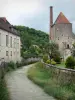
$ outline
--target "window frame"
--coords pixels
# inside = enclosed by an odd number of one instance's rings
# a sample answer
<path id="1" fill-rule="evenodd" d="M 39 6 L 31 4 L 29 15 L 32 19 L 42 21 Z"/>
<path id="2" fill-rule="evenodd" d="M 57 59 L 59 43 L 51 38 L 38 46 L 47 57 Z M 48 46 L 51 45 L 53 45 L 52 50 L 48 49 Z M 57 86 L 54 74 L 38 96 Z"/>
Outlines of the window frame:
<path id="1" fill-rule="evenodd" d="M 6 35 L 6 45 L 8 48 L 9 40 L 8 35 Z"/>
<path id="2" fill-rule="evenodd" d="M 10 46 L 12 49 L 12 36 L 10 36 Z"/>
<path id="3" fill-rule="evenodd" d="M 10 55 L 8 53 L 10 52 L 6 51 L 6 56 Z"/>

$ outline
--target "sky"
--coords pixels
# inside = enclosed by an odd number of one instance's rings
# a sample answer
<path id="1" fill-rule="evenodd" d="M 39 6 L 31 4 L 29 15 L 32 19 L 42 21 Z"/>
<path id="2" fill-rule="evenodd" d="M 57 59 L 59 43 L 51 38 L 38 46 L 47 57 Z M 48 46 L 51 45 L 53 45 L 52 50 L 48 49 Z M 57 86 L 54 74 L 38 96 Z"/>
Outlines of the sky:
<path id="1" fill-rule="evenodd" d="M 47 33 L 49 33 L 49 28 L 50 16 L 49 18 L 50 14 L 50 6 L 53 6 L 53 18 L 54 22 L 60 12 L 63 12 L 64 14 L 68 19 L 72 24 L 73 22 L 73 31 L 75 34 L 75 0 L 0 0 L 0 17 L 6 17 L 6 18 L 11 24 L 16 25 L 22 25 L 27 26 L 31 28 L 35 28 L 35 29 L 43 31 Z"/>

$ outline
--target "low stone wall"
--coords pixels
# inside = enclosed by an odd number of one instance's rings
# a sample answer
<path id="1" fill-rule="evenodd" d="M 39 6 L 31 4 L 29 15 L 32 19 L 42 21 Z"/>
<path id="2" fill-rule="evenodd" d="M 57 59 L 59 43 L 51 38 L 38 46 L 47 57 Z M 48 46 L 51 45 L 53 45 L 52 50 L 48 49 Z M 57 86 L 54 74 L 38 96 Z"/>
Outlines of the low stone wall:
<path id="1" fill-rule="evenodd" d="M 27 59 L 22 59 L 22 63 L 24 63 L 24 65 L 27 64 L 25 65 L 30 64 L 37 62 L 41 60 L 41 58 L 39 58 L 33 57 L 35 58 L 32 57 Z"/>
<path id="2" fill-rule="evenodd" d="M 75 84 L 75 70 L 65 68 L 61 68 L 48 64 L 42 63 L 45 64 L 46 67 L 49 68 L 50 72 L 51 71 L 53 77 L 57 79 L 59 83 L 64 84 L 68 83 L 68 84 L 72 83 Z"/>
<path id="3" fill-rule="evenodd" d="M 33 58 L 34 57 L 26 59 L 26 62 L 35 62 L 40 61 L 40 58 L 35 58 L 37 57 Z"/>

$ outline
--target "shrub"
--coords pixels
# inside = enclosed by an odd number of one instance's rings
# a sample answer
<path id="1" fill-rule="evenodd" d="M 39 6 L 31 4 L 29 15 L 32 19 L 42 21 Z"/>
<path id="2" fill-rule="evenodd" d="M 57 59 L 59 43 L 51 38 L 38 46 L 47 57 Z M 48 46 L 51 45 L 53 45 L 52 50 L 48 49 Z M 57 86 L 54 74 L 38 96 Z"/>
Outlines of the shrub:
<path id="1" fill-rule="evenodd" d="M 43 61 L 46 62 L 48 59 L 48 55 L 44 55 L 43 57 Z"/>
<path id="2" fill-rule="evenodd" d="M 52 58 L 50 62 L 49 58 L 46 62 L 48 64 L 50 64 L 55 65 L 56 63 Z"/>
<path id="3" fill-rule="evenodd" d="M 75 61 L 73 57 L 71 56 L 69 56 L 66 60 L 66 64 L 65 62 L 66 68 L 74 69 L 75 63 Z"/>
<path id="4" fill-rule="evenodd" d="M 9 93 L 7 88 L 6 83 L 4 79 L 0 80 L 0 100 L 10 100 Z"/>
<path id="5" fill-rule="evenodd" d="M 21 67 L 21 63 L 17 61 L 16 64 L 17 68 Z"/>
<path id="6" fill-rule="evenodd" d="M 7 66 L 11 68 L 9 69 L 15 69 L 16 68 L 16 64 L 12 61 L 11 61 L 6 65 L 9 65 Z"/>
<path id="7" fill-rule="evenodd" d="M 61 62 L 61 58 L 59 56 L 55 56 L 57 57 L 54 57 L 54 61 L 58 64 L 62 63 Z"/>
<path id="8" fill-rule="evenodd" d="M 52 65 L 56 65 L 56 63 L 53 59 L 51 62 Z"/>
<path id="9" fill-rule="evenodd" d="M 51 62 L 49 59 L 45 62 L 48 64 L 52 63 Z"/>

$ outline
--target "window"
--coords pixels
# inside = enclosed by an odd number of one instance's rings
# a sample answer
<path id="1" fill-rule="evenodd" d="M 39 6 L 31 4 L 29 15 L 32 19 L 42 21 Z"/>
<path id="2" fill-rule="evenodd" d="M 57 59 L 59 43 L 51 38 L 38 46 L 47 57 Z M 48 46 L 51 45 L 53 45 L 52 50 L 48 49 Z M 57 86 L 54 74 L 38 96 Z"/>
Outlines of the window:
<path id="1" fill-rule="evenodd" d="M 68 43 L 67 45 L 67 49 L 69 49 L 70 48 Z"/>
<path id="2" fill-rule="evenodd" d="M 6 51 L 6 56 L 8 56 L 8 51 Z"/>
<path id="3" fill-rule="evenodd" d="M 58 39 L 59 41 L 59 36 Z"/>
<path id="4" fill-rule="evenodd" d="M 19 39 L 17 39 L 17 48 L 19 48 Z"/>
<path id="5" fill-rule="evenodd" d="M 6 35 L 6 46 L 8 46 L 8 35 Z"/>
<path id="6" fill-rule="evenodd" d="M 14 48 L 16 48 L 16 38 L 14 38 Z"/>
<path id="7" fill-rule="evenodd" d="M 10 37 L 10 47 L 12 47 L 12 37 Z"/>
<path id="8" fill-rule="evenodd" d="M 15 56 L 15 51 L 14 54 Z"/>
<path id="9" fill-rule="evenodd" d="M 0 34 L 0 46 L 1 44 L 1 32 Z"/>
<path id="10" fill-rule="evenodd" d="M 11 57 L 12 55 L 12 50 L 11 52 Z"/>

